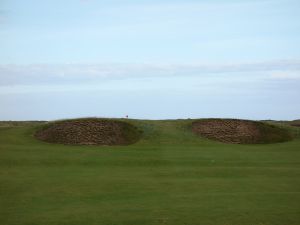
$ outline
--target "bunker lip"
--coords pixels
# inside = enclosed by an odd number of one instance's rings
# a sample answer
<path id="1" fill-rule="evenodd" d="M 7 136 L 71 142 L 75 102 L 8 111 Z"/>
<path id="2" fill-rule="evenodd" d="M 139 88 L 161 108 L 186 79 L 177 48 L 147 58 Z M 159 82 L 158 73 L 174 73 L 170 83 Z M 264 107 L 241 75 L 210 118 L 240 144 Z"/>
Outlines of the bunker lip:
<path id="1" fill-rule="evenodd" d="M 196 134 L 213 140 L 222 142 L 226 143 L 241 144 L 255 144 L 272 143 L 288 141 L 292 139 L 291 134 L 286 130 L 273 125 L 267 124 L 266 123 L 248 120 L 230 119 L 202 119 L 204 120 L 199 120 L 192 123 L 192 131 Z"/>
<path id="2" fill-rule="evenodd" d="M 106 119 L 80 119 L 76 120 L 71 120 L 52 122 L 46 125 L 41 127 L 34 135 L 37 139 L 47 142 L 52 143 L 56 143 L 70 145 L 127 145 L 132 144 L 136 142 L 140 139 L 141 133 L 136 127 L 126 122 L 116 120 Z"/>

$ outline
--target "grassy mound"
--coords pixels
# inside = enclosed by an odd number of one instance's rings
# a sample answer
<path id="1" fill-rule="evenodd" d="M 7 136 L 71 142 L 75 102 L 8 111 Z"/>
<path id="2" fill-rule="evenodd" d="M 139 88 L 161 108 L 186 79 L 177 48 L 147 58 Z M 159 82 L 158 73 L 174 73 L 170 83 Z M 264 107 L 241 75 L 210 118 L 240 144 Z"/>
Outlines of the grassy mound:
<path id="1" fill-rule="evenodd" d="M 288 141 L 292 139 L 292 135 L 286 130 L 276 126 L 260 122 L 246 120 L 228 119 L 206 119 L 193 122 L 192 126 L 193 132 L 204 137 L 226 143 L 247 144 L 272 143 Z"/>
<path id="2" fill-rule="evenodd" d="M 132 144 L 138 141 L 141 135 L 140 131 L 134 126 L 126 122 L 116 120 L 102 119 L 77 119 L 75 120 L 57 121 L 48 124 L 42 127 L 35 133 L 35 137 L 40 140 L 52 143 L 68 144 L 73 145 L 125 145 Z"/>

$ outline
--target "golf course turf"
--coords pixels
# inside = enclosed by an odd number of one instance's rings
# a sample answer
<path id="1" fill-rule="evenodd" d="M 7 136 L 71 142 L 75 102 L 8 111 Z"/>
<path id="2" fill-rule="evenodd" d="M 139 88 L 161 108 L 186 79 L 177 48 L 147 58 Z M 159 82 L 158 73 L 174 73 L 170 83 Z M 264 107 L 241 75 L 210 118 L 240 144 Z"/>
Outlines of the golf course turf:
<path id="1" fill-rule="evenodd" d="M 269 144 L 234 144 L 217 142 L 193 133 L 192 125 L 196 120 L 138 120 L 120 119 L 115 120 L 130 124 L 141 132 L 138 140 L 129 145 L 104 146 L 98 145 L 69 145 L 49 143 L 36 139 L 34 134 L 45 126 L 45 122 L 4 122 L 0 123 L 0 224 L 7 225 L 208 225 L 300 225 L 300 148 L 299 127 L 286 124 L 274 123 L 294 134 L 294 139 L 289 141 Z"/>

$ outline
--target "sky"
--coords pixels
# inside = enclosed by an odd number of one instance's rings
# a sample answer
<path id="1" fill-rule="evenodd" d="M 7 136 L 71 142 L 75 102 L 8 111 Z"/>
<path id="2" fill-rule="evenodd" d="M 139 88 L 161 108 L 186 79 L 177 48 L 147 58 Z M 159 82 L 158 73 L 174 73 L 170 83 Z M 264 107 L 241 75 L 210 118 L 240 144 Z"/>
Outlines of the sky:
<path id="1" fill-rule="evenodd" d="M 300 1 L 294 0 L 128 0 L 0 0 L 0 120 L 50 120 L 80 117 L 125 117 L 143 119 L 209 118 L 214 117 L 226 118 L 291 120 L 300 118 L 300 11 Z"/>

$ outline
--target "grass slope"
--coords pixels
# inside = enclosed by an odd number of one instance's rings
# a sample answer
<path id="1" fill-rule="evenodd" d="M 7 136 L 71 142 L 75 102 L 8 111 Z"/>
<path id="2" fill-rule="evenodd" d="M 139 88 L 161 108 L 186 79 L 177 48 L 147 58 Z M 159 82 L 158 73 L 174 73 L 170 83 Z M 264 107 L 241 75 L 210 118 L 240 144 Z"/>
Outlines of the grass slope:
<path id="1" fill-rule="evenodd" d="M 45 143 L 34 139 L 33 134 L 36 129 L 36 125 L 0 127 L 0 225 L 80 225 L 84 224 L 93 225 L 185 225 L 300 225 L 300 138 L 289 142 L 273 144 L 242 145 L 224 144 L 197 137 L 190 130 L 191 120 L 147 121 L 125 120 L 144 130 L 143 139 L 131 146 L 102 147 L 96 146 L 69 146 Z"/>

